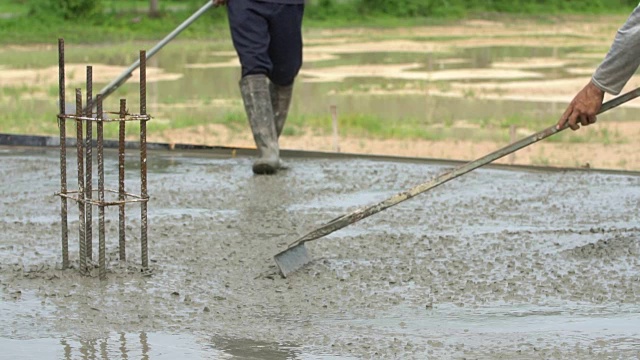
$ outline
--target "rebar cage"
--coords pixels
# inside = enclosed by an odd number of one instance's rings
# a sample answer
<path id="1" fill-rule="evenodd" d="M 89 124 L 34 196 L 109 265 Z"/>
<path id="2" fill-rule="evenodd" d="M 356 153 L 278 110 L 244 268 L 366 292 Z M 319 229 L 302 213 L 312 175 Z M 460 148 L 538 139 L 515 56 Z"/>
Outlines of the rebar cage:
<path id="1" fill-rule="evenodd" d="M 146 106 L 146 51 L 140 50 L 140 114 L 128 114 L 125 98 L 120 100 L 120 108 L 118 112 L 103 112 L 103 95 L 99 94 L 93 99 L 92 88 L 93 69 L 91 65 L 86 67 L 86 105 L 83 109 L 82 88 L 77 88 L 75 92 L 75 114 L 66 114 L 65 101 L 65 69 L 64 38 L 58 40 L 59 64 L 59 112 L 57 116 L 60 135 L 60 192 L 56 194 L 61 197 L 62 269 L 69 269 L 68 232 L 68 199 L 77 202 L 79 211 L 79 270 L 83 275 L 88 272 L 88 265 L 93 259 L 92 209 L 95 205 L 98 209 L 98 248 L 99 252 L 98 265 L 100 279 L 106 279 L 105 208 L 116 205 L 119 209 L 119 261 L 126 262 L 125 233 L 125 205 L 132 203 L 141 203 L 141 230 L 140 237 L 142 270 L 148 269 L 148 230 L 147 209 L 149 197 L 147 191 L 147 157 L 146 124 L 151 118 L 147 113 Z M 140 194 L 133 194 L 125 191 L 125 125 L 131 121 L 139 121 L 140 133 L 139 149 L 140 153 Z M 118 149 L 118 189 L 106 189 L 104 179 L 104 157 L 103 134 L 104 124 L 110 122 L 119 124 Z M 66 121 L 76 121 L 76 144 L 78 185 L 77 190 L 68 190 L 67 185 L 67 146 Z M 97 190 L 93 190 L 93 151 L 94 145 L 97 151 L 98 175 Z M 105 193 L 117 194 L 117 200 L 105 200 Z M 106 119 L 106 113 L 117 114 L 118 118 Z M 95 122 L 97 131 L 95 144 L 93 138 L 93 126 Z"/>

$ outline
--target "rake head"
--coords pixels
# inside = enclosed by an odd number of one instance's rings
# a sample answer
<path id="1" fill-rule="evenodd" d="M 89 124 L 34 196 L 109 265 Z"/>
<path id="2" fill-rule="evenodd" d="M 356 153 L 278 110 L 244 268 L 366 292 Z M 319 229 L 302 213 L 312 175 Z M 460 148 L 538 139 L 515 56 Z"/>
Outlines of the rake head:
<path id="1" fill-rule="evenodd" d="M 289 274 L 298 270 L 311 261 L 311 260 L 304 242 L 301 242 L 294 246 L 290 247 L 274 256 L 274 259 L 279 269 L 282 276 L 286 278 Z"/>

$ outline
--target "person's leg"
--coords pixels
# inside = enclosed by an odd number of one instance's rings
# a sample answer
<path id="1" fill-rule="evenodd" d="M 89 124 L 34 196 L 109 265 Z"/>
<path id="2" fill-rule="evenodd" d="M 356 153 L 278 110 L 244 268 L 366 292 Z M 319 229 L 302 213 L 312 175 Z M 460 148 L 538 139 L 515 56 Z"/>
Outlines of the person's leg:
<path id="1" fill-rule="evenodd" d="M 274 10 L 267 19 L 268 23 L 270 37 L 270 41 L 268 45 L 268 54 L 272 64 L 272 68 L 268 75 L 271 81 L 275 84 L 282 87 L 292 85 L 302 65 L 302 33 L 301 29 L 304 11 L 304 5 L 275 4 Z"/>
<path id="2" fill-rule="evenodd" d="M 269 84 L 271 100 L 274 117 L 274 122 L 278 139 L 281 136 L 288 114 L 292 96 L 293 84 L 286 86 L 279 86 L 270 81 Z"/>
<path id="3" fill-rule="evenodd" d="M 242 78 L 240 82 L 240 87 L 246 112 L 260 157 L 253 164 L 252 169 L 255 174 L 274 174 L 280 166 L 278 140 L 275 126 L 270 94 L 269 89 L 269 81 L 265 75 L 261 74 L 251 74 Z"/>
<path id="4" fill-rule="evenodd" d="M 268 7 L 266 3 L 249 0 L 232 0 L 228 2 L 227 8 L 231 35 L 233 44 L 240 60 L 242 72 L 242 77 L 254 74 L 262 74 L 267 75 L 271 73 L 273 67 L 269 52 L 270 36 L 269 30 L 270 26 L 267 16 L 269 16 Z"/>
<path id="5" fill-rule="evenodd" d="M 269 73 L 272 102 L 277 136 L 281 136 L 286 120 L 291 100 L 294 81 L 302 65 L 302 36 L 301 29 L 304 11 L 304 4 L 290 5 L 278 4 L 274 11 L 268 19 L 270 36 L 270 40 L 268 51 L 272 66 L 271 72 Z"/>
<path id="6" fill-rule="evenodd" d="M 228 13 L 233 43 L 236 50 L 242 66 L 242 78 L 239 84 L 247 116 L 260 157 L 254 163 L 252 169 L 255 174 L 274 174 L 279 167 L 279 149 L 267 74 L 271 71 L 272 66 L 268 51 L 269 43 L 269 25 L 264 15 L 266 10 L 265 3 L 246 0 L 233 0 L 228 2 Z"/>

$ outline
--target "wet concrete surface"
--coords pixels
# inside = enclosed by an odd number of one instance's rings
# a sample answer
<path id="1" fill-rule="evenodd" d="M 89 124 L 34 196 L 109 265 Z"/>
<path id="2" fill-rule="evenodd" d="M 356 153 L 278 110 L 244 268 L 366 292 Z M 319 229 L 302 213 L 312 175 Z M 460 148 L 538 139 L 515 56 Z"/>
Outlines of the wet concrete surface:
<path id="1" fill-rule="evenodd" d="M 0 148 L 0 227 L 0 338 L 1 358 L 241 358 L 253 359 L 447 358 L 514 359 L 636 358 L 640 355 L 640 176 L 594 173 L 480 169 L 307 245 L 315 262 L 285 280 L 277 275 L 272 256 L 307 232 L 358 207 L 375 203 L 450 169 L 443 165 L 355 159 L 289 159 L 291 170 L 267 177 L 254 177 L 250 171 L 251 158 L 223 158 L 201 153 L 151 152 L 149 156 L 149 232 L 152 274 L 140 273 L 139 205 L 127 206 L 127 263 L 118 263 L 117 208 L 107 209 L 107 250 L 109 269 L 106 282 L 98 280 L 96 267 L 90 276 L 80 276 L 75 269 L 61 270 L 59 184 L 59 153 L 49 149 Z M 71 265 L 77 266 L 78 208 L 69 203 Z M 139 192 L 136 153 L 127 158 L 127 191 Z M 110 151 L 106 152 L 107 187 L 117 188 L 117 157 Z M 69 167 L 69 188 L 73 187 L 76 169 Z M 97 220 L 94 224 L 94 255 L 97 251 Z"/>

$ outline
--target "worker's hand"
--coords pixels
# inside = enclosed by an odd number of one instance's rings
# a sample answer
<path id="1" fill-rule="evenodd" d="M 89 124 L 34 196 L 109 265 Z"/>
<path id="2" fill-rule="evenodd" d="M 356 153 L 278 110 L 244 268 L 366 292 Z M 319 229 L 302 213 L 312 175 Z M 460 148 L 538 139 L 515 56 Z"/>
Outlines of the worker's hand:
<path id="1" fill-rule="evenodd" d="M 557 128 L 560 129 L 567 125 L 573 130 L 579 129 L 581 125 L 586 126 L 596 122 L 596 115 L 601 108 L 604 96 L 604 92 L 594 85 L 593 82 L 589 82 L 580 92 L 578 92 L 567 108 L 562 116 L 558 121 Z"/>
<path id="2" fill-rule="evenodd" d="M 212 0 L 212 2 L 213 2 L 215 6 L 222 6 L 226 5 L 227 1 L 228 0 Z"/>

